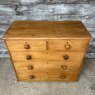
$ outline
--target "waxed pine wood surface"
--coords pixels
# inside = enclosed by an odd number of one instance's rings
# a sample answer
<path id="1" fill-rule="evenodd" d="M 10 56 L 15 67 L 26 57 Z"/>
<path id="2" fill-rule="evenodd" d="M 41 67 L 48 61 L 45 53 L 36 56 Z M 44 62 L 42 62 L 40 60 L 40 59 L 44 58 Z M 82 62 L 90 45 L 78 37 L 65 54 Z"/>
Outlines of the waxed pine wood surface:
<path id="1" fill-rule="evenodd" d="M 29 62 L 25 61 L 16 61 L 15 60 L 14 65 L 19 67 L 19 69 L 23 67 L 23 66 L 26 67 L 31 65 L 36 66 L 38 65 L 38 67 L 42 65 L 46 65 L 44 66 L 49 65 L 51 65 L 48 67 L 50 67 L 54 65 L 58 66 L 67 65 L 67 67 L 80 67 L 80 64 L 82 63 L 78 62 L 70 62 L 56 61 L 47 61 L 49 62 L 45 61 L 38 61 L 40 62 L 34 61 L 27 61 Z M 27 67 L 27 69 L 28 69 L 28 68 Z"/>
<path id="2" fill-rule="evenodd" d="M 5 41 L 10 54 L 11 58 L 13 62 L 14 67 L 18 82 L 19 81 L 64 81 L 68 82 L 72 81 L 77 81 L 79 77 L 81 69 L 82 69 L 83 61 L 84 58 L 88 47 L 89 46 L 89 42 L 91 38 L 90 34 L 88 32 L 84 26 L 81 21 L 15 21 L 10 27 L 6 33 L 3 38 Z M 28 48 L 26 47 L 27 45 L 28 47 Z"/>
<path id="3" fill-rule="evenodd" d="M 46 51 L 46 41 L 44 40 L 10 40 L 6 41 L 8 46 L 11 52 L 12 51 Z M 25 43 L 26 44 L 29 44 L 30 45 L 30 49 L 28 50 L 24 48 Z"/>
<path id="4" fill-rule="evenodd" d="M 40 51 L 36 52 L 35 51 L 33 52 L 23 52 L 17 51 L 15 52 L 11 52 L 12 57 L 13 61 L 27 61 L 26 57 L 28 56 L 26 55 L 31 55 L 32 58 L 31 61 L 63 61 L 76 62 L 81 62 L 83 58 L 84 52 L 48 52 L 48 55 L 47 53 L 43 51 L 44 52 L 38 52 Z M 67 60 L 65 60 L 63 56 L 65 55 L 68 55 L 69 59 Z"/>
<path id="5" fill-rule="evenodd" d="M 71 82 L 76 81 L 77 81 L 77 76 L 78 72 L 71 73 L 65 72 L 56 71 L 52 72 L 47 72 L 49 73 L 45 72 L 39 72 L 35 73 L 37 72 L 33 73 L 32 74 L 33 74 L 38 78 L 34 78 L 32 81 L 63 81 L 68 82 L 73 81 Z M 24 72 L 17 72 L 19 78 L 18 81 L 31 81 L 31 78 L 30 80 L 31 75 L 31 71 L 30 73 Z M 61 75 L 67 76 L 66 77 L 65 79 L 61 79 Z"/>
<path id="6" fill-rule="evenodd" d="M 51 61 L 51 62 L 46 63 L 48 62 L 32 62 L 31 64 L 31 61 L 28 65 L 28 62 L 14 62 L 15 67 L 17 72 L 25 72 L 23 71 L 28 72 L 34 73 L 37 72 L 35 73 L 42 72 L 49 72 L 56 71 L 60 72 L 58 71 L 63 72 L 73 72 L 71 73 L 76 72 L 78 72 L 80 67 L 80 66 L 76 65 L 79 64 L 80 65 L 80 62 L 72 62 L 70 63 L 69 61 L 67 65 L 66 62 L 62 62 L 58 61 L 59 62 L 54 61 L 56 62 L 52 61 L 54 62 Z M 29 69 L 29 65 L 30 66 L 34 67 L 31 69 Z M 63 68 L 63 66 L 66 66 L 66 68 Z"/>
<path id="7" fill-rule="evenodd" d="M 48 50 L 51 51 L 67 51 L 66 48 L 65 50 L 65 46 L 67 43 L 67 41 L 71 48 L 68 50 L 69 51 L 85 51 L 85 49 L 87 45 L 87 41 L 89 41 L 89 39 L 85 39 L 84 41 L 84 39 L 80 39 L 72 40 L 73 39 L 61 40 L 63 39 L 59 40 L 57 38 L 57 40 L 39 40 L 41 39 L 37 40 L 36 39 L 32 40 L 29 40 L 25 39 L 27 40 L 8 40 L 6 41 L 8 46 L 11 52 L 12 51 L 46 51 L 47 49 L 46 45 L 47 47 L 47 41 L 48 41 Z M 30 45 L 30 49 L 28 50 L 24 48 L 24 46 L 26 43 Z"/>
<path id="8" fill-rule="evenodd" d="M 91 37 L 89 33 L 84 26 L 81 21 L 62 21 L 64 22 L 57 21 L 53 22 L 55 21 L 17 21 L 13 22 L 13 23 L 3 38 L 4 39 L 36 39 L 34 38 L 38 39 L 40 38 L 41 39 L 50 39 L 48 38 L 54 39 L 52 38 L 57 39 L 64 39 L 68 38 L 68 37 L 73 39 L 76 38 L 89 38 Z M 23 34 L 22 36 L 22 32 L 23 30 Z"/>

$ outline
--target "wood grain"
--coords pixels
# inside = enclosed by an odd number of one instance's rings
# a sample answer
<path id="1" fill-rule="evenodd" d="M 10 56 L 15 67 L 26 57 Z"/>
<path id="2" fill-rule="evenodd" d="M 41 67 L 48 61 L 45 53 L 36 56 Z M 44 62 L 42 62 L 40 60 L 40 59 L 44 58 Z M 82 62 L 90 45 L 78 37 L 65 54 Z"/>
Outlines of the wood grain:
<path id="1" fill-rule="evenodd" d="M 5 40 L 9 50 L 10 55 L 12 58 L 13 63 L 16 71 L 17 77 L 19 81 L 69 81 L 77 81 L 78 79 L 79 74 L 82 68 L 83 62 L 87 48 L 89 44 L 90 38 L 91 40 L 91 35 L 89 34 L 87 30 L 84 26 L 81 21 L 36 21 L 15 21 L 10 27 L 8 31 L 6 33 L 3 38 Z"/>
<path id="2" fill-rule="evenodd" d="M 9 46 L 10 51 L 38 51 L 36 50 L 42 51 L 40 50 L 45 51 L 46 49 L 46 42 L 43 40 L 7 40 L 8 48 Z M 28 44 L 30 48 L 29 49 L 25 49 L 24 47 L 27 43 Z"/>
<path id="3" fill-rule="evenodd" d="M 17 75 L 18 73 L 19 81 L 66 81 L 64 82 L 68 81 L 66 82 L 72 81 L 76 81 L 77 79 L 77 73 L 73 73 L 61 72 L 51 72 L 45 73 L 47 72 L 32 73 L 18 72 Z M 33 75 L 36 77 L 33 79 L 31 79 L 30 76 Z M 63 75 L 66 77 L 63 79 L 61 79 L 62 74 Z"/>
<path id="4" fill-rule="evenodd" d="M 24 71 L 33 73 L 38 72 L 47 72 L 58 71 L 63 72 L 61 71 L 65 72 L 63 71 L 72 72 L 79 72 L 80 64 L 80 62 L 58 62 L 54 61 L 56 62 L 14 62 L 14 65 L 17 71 L 24 72 Z M 30 66 L 34 67 L 32 69 L 30 68 L 29 70 L 29 66 Z"/>
<path id="5" fill-rule="evenodd" d="M 62 40 L 50 40 L 49 43 L 49 50 L 52 51 L 68 51 L 66 52 L 70 51 L 68 52 L 75 51 L 85 51 L 87 44 L 88 40 L 86 39 L 83 40 L 79 39 L 74 40 L 70 39 L 64 40 L 66 39 Z M 65 49 L 67 48 L 64 46 L 68 45 L 71 47 L 69 49 Z"/>
<path id="6" fill-rule="evenodd" d="M 42 52 L 27 52 L 29 51 L 25 52 L 21 52 L 17 51 L 15 52 L 11 52 L 11 54 L 13 61 L 37 61 L 35 60 L 40 61 L 49 61 L 47 60 L 54 61 L 63 61 L 67 62 L 65 61 L 70 62 L 81 62 L 82 58 L 83 58 L 84 52 L 48 52 L 48 55 L 47 53 L 43 51 L 44 52 L 40 51 Z M 31 60 L 27 60 L 26 58 L 28 54 L 29 55 L 33 58 Z M 63 56 L 65 55 L 68 55 L 69 59 L 68 57 L 68 60 L 65 60 Z"/>
<path id="7" fill-rule="evenodd" d="M 87 43 L 88 39 L 83 40 L 81 39 L 73 40 L 69 39 L 65 40 L 39 40 L 33 39 L 35 40 L 7 40 L 8 48 L 9 46 L 10 51 L 46 51 L 48 47 L 49 52 L 50 51 L 84 51 L 87 45 Z M 26 43 L 27 44 L 31 47 L 29 49 L 25 49 L 24 47 Z M 70 49 L 67 50 L 65 47 L 67 44 L 70 45 Z M 46 45 L 48 42 L 48 46 Z M 85 48 L 82 48 L 83 47 Z"/>
<path id="8" fill-rule="evenodd" d="M 82 39 L 80 38 L 85 39 L 83 38 L 90 39 L 91 37 L 90 35 L 84 26 L 81 21 L 57 21 L 53 22 L 55 21 L 15 21 L 11 26 L 10 28 L 4 36 L 3 39 L 68 39 L 66 38 L 75 39 Z M 23 34 L 22 36 L 22 32 L 23 30 Z M 76 34 L 77 32 L 77 36 Z M 24 24 L 21 24 L 22 23 Z"/>

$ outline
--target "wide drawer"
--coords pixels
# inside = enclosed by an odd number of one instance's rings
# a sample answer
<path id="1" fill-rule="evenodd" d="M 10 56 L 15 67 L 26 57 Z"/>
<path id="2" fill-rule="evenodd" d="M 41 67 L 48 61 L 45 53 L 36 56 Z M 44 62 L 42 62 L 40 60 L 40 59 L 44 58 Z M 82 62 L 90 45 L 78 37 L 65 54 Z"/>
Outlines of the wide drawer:
<path id="1" fill-rule="evenodd" d="M 6 43 L 7 41 L 7 45 L 10 51 L 26 51 L 39 50 L 46 50 L 46 42 L 43 40 L 44 41 L 40 40 L 7 40 Z"/>
<path id="2" fill-rule="evenodd" d="M 23 71 L 28 72 L 33 72 L 31 73 L 36 72 L 36 73 L 39 72 L 48 72 L 57 71 L 60 72 L 58 71 L 62 72 L 60 71 L 74 72 L 79 72 L 80 66 L 74 65 L 75 64 L 79 64 L 77 63 L 73 63 L 75 62 L 69 63 L 69 61 L 67 65 L 67 63 L 59 62 L 14 62 L 14 64 L 16 71 L 25 72 Z"/>
<path id="3" fill-rule="evenodd" d="M 56 61 L 54 60 L 58 61 L 59 59 L 59 61 L 74 62 L 81 62 L 83 58 L 84 52 L 22 52 L 16 51 L 18 52 L 11 52 L 12 57 L 13 61 L 48 61 L 46 60 L 51 61 Z"/>
<path id="4" fill-rule="evenodd" d="M 70 62 L 56 61 L 37 61 L 39 62 L 33 61 L 17 61 L 13 62 L 15 64 L 13 65 L 22 66 L 35 65 L 35 66 L 37 65 L 41 66 L 39 65 L 43 66 L 44 64 L 51 65 L 63 65 L 61 64 L 66 65 L 72 67 L 80 67 L 81 63 L 82 62 Z"/>
<path id="5" fill-rule="evenodd" d="M 86 47 L 87 47 L 88 41 L 87 39 L 73 39 L 75 40 L 71 39 L 65 40 L 66 39 L 62 40 L 50 40 L 49 43 L 49 50 L 54 51 L 85 51 Z"/>
<path id="6" fill-rule="evenodd" d="M 47 72 L 49 73 L 45 72 L 32 73 L 26 72 L 17 72 L 18 80 L 19 81 L 76 81 L 77 79 L 78 73 L 74 73 L 62 72 L 55 72 L 57 71 L 53 72 L 54 71 L 50 72 Z"/>

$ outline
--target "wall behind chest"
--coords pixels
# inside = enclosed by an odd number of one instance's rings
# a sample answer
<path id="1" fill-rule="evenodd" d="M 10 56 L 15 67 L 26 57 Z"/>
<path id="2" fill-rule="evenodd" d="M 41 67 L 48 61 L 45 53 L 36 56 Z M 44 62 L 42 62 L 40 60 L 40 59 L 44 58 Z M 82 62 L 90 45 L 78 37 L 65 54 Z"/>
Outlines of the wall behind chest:
<path id="1" fill-rule="evenodd" d="M 9 58 L 7 50 L 4 43 L 2 39 L 3 34 L 4 34 L 10 25 L 14 20 L 56 20 L 60 21 L 65 20 L 81 20 L 85 25 L 88 30 L 91 34 L 93 38 L 90 44 L 90 46 L 87 54 L 87 58 L 95 58 L 95 1 L 93 0 L 0 0 L 0 58 Z"/>

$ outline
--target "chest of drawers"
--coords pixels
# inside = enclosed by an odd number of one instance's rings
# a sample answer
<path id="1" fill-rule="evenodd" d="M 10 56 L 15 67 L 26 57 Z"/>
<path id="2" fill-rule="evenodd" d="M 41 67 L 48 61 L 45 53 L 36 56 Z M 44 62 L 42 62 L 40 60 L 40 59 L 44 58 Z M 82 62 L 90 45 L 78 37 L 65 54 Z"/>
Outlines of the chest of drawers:
<path id="1" fill-rule="evenodd" d="M 9 52 L 14 68 L 16 75 L 18 81 L 64 81 L 68 82 L 77 81 L 79 77 L 81 69 L 82 69 L 83 61 L 84 58 L 91 38 L 91 37 L 89 33 L 84 26 L 81 21 L 14 21 L 8 30 L 5 34 L 3 38 L 5 42 Z"/>

